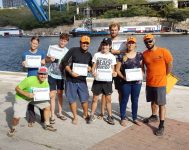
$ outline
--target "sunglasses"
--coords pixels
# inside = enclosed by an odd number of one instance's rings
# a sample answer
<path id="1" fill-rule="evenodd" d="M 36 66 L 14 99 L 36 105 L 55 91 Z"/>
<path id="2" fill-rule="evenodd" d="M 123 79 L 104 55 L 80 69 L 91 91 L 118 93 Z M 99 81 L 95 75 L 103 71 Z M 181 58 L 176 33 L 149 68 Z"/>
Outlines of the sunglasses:
<path id="1" fill-rule="evenodd" d="M 145 44 L 152 43 L 154 41 L 152 40 L 148 40 L 144 42 Z"/>
<path id="2" fill-rule="evenodd" d="M 83 44 L 89 45 L 89 43 L 87 42 L 80 42 Z"/>
<path id="3" fill-rule="evenodd" d="M 47 73 L 37 73 L 40 75 L 47 75 Z"/>

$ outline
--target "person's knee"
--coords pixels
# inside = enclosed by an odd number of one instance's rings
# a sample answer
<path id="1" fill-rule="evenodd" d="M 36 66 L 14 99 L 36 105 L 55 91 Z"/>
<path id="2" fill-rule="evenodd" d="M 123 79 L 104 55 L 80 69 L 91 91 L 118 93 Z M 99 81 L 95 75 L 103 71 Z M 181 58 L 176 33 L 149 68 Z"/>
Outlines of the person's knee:
<path id="1" fill-rule="evenodd" d="M 44 107 L 44 111 L 50 112 L 50 106 L 49 106 L 45 108 Z"/>

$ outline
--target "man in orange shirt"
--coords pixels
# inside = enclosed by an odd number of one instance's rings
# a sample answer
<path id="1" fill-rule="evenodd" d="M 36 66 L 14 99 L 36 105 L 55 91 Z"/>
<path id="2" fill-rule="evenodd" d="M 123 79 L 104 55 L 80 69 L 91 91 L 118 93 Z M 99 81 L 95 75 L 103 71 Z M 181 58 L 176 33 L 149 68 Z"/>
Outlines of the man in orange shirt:
<path id="1" fill-rule="evenodd" d="M 143 62 L 146 68 L 146 96 L 147 102 L 151 102 L 152 115 L 148 118 L 144 119 L 144 123 L 156 122 L 158 119 L 157 112 L 158 114 L 158 106 L 159 108 L 159 113 L 160 123 L 158 128 L 156 132 L 154 133 L 158 136 L 159 136 L 163 135 L 164 131 L 165 110 L 166 98 L 166 76 L 171 72 L 172 68 L 173 57 L 172 56 L 168 49 L 157 47 L 155 44 L 155 39 L 153 35 L 151 34 L 146 34 L 144 37 L 144 43 L 147 48 L 147 49 L 143 54 L 144 61 Z"/>

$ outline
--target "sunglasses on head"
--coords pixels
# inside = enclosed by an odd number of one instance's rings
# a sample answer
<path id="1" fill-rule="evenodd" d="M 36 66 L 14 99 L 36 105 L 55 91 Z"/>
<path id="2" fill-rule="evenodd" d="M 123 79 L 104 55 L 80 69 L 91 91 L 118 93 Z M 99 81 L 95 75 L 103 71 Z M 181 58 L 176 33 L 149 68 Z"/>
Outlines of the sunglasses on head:
<path id="1" fill-rule="evenodd" d="M 145 44 L 152 43 L 154 41 L 152 40 L 148 40 L 144 42 Z"/>

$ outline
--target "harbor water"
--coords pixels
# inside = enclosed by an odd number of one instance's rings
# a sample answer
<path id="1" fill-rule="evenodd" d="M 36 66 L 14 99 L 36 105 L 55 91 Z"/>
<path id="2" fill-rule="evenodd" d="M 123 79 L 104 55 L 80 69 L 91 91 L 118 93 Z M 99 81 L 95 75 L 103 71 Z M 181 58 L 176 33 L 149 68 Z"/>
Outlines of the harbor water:
<path id="1" fill-rule="evenodd" d="M 189 36 L 187 35 L 157 35 L 156 38 L 156 44 L 161 47 L 164 47 L 170 50 L 174 58 L 174 64 L 173 73 L 180 78 L 178 85 L 189 86 L 189 64 L 188 66 L 189 58 Z M 7 71 L 22 72 L 21 61 L 22 61 L 21 56 L 23 52 L 24 51 L 29 49 L 30 47 L 30 37 L 0 37 L 0 71 Z M 58 37 L 41 37 L 40 40 L 40 44 L 39 49 L 43 49 L 47 52 L 49 44 L 50 45 L 57 44 L 58 40 Z M 100 37 L 92 37 L 91 39 L 91 43 L 89 51 L 93 54 L 98 50 L 99 45 L 101 41 L 104 37 L 102 36 Z M 141 51 L 141 52 L 145 50 L 145 46 L 143 43 L 143 35 L 136 35 L 137 39 L 137 51 Z M 69 48 L 79 46 L 79 38 L 81 37 L 71 37 L 68 45 L 66 46 Z M 123 39 L 127 37 L 128 36 L 122 36 Z"/>

